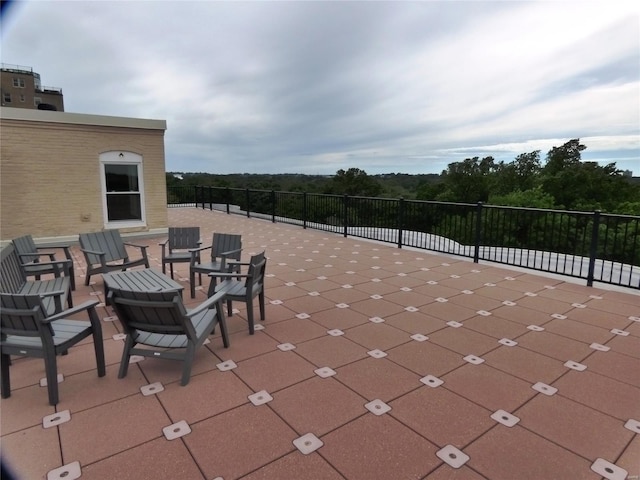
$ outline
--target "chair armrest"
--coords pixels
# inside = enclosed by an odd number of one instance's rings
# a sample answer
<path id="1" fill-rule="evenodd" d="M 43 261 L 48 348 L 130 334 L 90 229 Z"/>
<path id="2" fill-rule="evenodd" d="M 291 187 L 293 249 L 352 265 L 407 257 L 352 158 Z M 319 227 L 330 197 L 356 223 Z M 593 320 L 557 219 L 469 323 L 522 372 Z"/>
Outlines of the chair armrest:
<path id="1" fill-rule="evenodd" d="M 123 242 L 124 245 L 132 247 L 138 248 L 144 253 L 146 253 L 146 248 L 147 250 L 148 246 L 144 245 L 135 244 L 127 242 Z"/>
<path id="2" fill-rule="evenodd" d="M 18 255 L 22 260 L 22 257 L 42 257 L 40 256 L 49 257 L 50 262 L 55 260 L 55 254 L 52 252 L 46 252 L 41 253 L 35 252 L 34 253 L 18 254 Z M 38 258 L 36 260 L 26 263 L 40 263 Z"/>
<path id="3" fill-rule="evenodd" d="M 72 259 L 70 252 L 70 245 L 65 245 L 45 244 L 41 244 L 36 247 L 38 250 L 41 249 L 63 249 L 66 258 L 70 260 Z"/>
<path id="4" fill-rule="evenodd" d="M 251 275 L 231 272 L 225 273 L 227 272 L 212 272 L 207 274 L 209 277 L 222 278 L 249 278 L 250 276 Z"/>
<path id="5" fill-rule="evenodd" d="M 63 290 L 52 290 L 54 291 L 41 292 L 37 293 L 38 296 L 43 297 L 59 297 L 67 293 Z"/>
<path id="6" fill-rule="evenodd" d="M 191 317 L 200 313 L 205 310 L 209 309 L 216 304 L 218 304 L 223 300 L 226 293 L 224 292 L 218 292 L 193 309 L 188 311 L 187 314 L 188 317 Z"/>
<path id="7" fill-rule="evenodd" d="M 81 248 L 81 251 L 85 253 L 97 255 L 101 255 L 99 256 L 105 255 L 105 252 L 101 251 L 95 251 Z"/>
<path id="8" fill-rule="evenodd" d="M 169 241 L 168 238 L 166 240 L 158 244 L 159 245 L 164 247 L 168 242 Z"/>
<path id="9" fill-rule="evenodd" d="M 195 253 L 199 252 L 203 250 L 210 249 L 212 248 L 212 245 L 208 245 L 208 246 L 201 247 L 189 249 L 188 251 L 192 253 L 192 254 Z"/>
<path id="10" fill-rule="evenodd" d="M 70 316 L 83 311 L 87 310 L 91 308 L 94 308 L 100 303 L 96 300 L 89 300 L 81 304 L 60 312 L 49 317 L 44 321 L 50 322 Z"/>
<path id="11" fill-rule="evenodd" d="M 230 250 L 231 251 L 221 252 L 219 256 L 226 257 L 230 255 L 233 254 L 240 252 L 242 252 L 243 249 L 241 247 L 240 249 Z"/>

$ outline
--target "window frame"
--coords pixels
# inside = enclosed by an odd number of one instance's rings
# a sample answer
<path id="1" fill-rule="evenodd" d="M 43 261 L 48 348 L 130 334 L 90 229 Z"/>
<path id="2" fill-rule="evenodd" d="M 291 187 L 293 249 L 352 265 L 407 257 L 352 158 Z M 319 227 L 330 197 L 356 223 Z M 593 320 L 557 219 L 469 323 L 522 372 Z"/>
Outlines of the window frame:
<path id="1" fill-rule="evenodd" d="M 132 152 L 124 151 L 110 151 L 101 153 L 99 157 L 100 169 L 101 193 L 103 212 L 103 221 L 105 228 L 113 229 L 135 227 L 146 227 L 145 194 L 143 175 L 143 159 L 142 155 Z M 106 176 L 105 165 L 119 165 L 136 166 L 138 187 L 138 191 L 120 192 L 107 192 Z M 107 199 L 109 195 L 114 195 L 125 194 L 130 195 L 133 193 L 139 195 L 140 201 L 140 219 L 109 221 L 109 212 Z"/>

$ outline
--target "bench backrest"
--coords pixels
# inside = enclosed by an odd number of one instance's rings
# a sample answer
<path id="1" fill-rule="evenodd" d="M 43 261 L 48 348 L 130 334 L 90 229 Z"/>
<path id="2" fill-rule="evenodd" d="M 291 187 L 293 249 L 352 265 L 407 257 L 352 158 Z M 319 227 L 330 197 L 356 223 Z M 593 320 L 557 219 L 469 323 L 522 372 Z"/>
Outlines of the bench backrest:
<path id="1" fill-rule="evenodd" d="M 174 249 L 180 250 L 198 248 L 200 245 L 200 227 L 169 227 L 168 234 L 168 239 L 169 253 Z"/>
<path id="2" fill-rule="evenodd" d="M 128 255 L 124 243 L 118 230 L 106 230 L 98 232 L 84 233 L 79 234 L 79 242 L 82 249 L 87 250 L 105 253 L 105 262 L 111 262 L 119 260 L 128 260 Z M 90 264 L 101 264 L 100 256 L 95 254 L 84 253 Z"/>
<path id="3" fill-rule="evenodd" d="M 21 263 L 27 263 L 35 261 L 39 258 L 38 254 L 38 250 L 36 245 L 31 235 L 25 235 L 14 239 L 13 238 L 12 242 L 18 254 L 20 255 Z M 30 253 L 36 254 L 32 256 L 23 256 Z"/>
<path id="4" fill-rule="evenodd" d="M 8 244 L 0 253 L 0 291 L 4 293 L 17 293 L 26 281 L 26 277 L 22 268 L 20 260 L 13 244 Z"/>
<path id="5" fill-rule="evenodd" d="M 47 318 L 46 310 L 39 295 L 24 295 L 4 293 L 0 293 L 0 319 L 3 335 L 14 335 L 35 337 L 40 335 L 45 329 L 50 335 L 54 334 L 50 325 L 51 324 L 42 322 Z"/>

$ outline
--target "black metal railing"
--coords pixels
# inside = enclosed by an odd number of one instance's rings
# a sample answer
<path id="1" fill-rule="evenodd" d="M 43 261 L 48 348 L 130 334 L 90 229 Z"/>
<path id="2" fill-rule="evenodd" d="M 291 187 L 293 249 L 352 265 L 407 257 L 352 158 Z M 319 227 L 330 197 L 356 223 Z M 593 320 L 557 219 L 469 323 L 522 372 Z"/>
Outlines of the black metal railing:
<path id="1" fill-rule="evenodd" d="M 589 212 L 568 211 L 472 204 L 334 195 L 279 191 L 198 186 L 183 188 L 168 187 L 168 206 L 193 206 L 268 220 L 395 244 L 398 248 L 411 247 L 471 258 L 476 262 L 482 260 L 585 279 L 590 286 L 597 282 L 640 289 L 640 217 Z"/>

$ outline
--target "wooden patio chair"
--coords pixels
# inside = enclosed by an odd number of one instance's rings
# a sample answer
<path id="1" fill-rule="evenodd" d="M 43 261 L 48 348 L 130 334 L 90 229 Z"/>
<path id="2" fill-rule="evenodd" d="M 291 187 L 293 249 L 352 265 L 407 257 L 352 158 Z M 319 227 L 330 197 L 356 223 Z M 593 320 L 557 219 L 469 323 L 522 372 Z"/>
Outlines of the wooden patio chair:
<path id="1" fill-rule="evenodd" d="M 166 275 L 166 264 L 169 263 L 171 277 L 173 280 L 174 276 L 173 263 L 190 263 L 192 255 L 190 250 L 199 248 L 201 244 L 200 237 L 200 227 L 169 227 L 168 232 L 168 238 L 163 242 L 159 244 L 162 248 L 161 254 L 162 256 L 162 270 Z"/>
<path id="2" fill-rule="evenodd" d="M 207 274 L 218 272 L 227 272 L 231 268 L 237 270 L 235 263 L 240 261 L 241 257 L 242 247 L 241 235 L 237 234 L 219 233 L 214 233 L 211 245 L 191 250 L 190 271 L 190 290 L 191 298 L 195 298 L 195 273 L 209 275 Z M 212 282 L 209 287 L 208 296 L 212 296 L 215 288 L 215 279 L 211 278 Z M 210 258 L 205 261 L 201 256 L 202 252 L 206 250 L 211 250 Z"/>
<path id="3" fill-rule="evenodd" d="M 71 347 L 93 334 L 93 340 L 98 374 L 99 378 L 105 375 L 105 364 L 103 342 L 100 320 L 95 309 L 99 301 L 92 300 L 52 315 L 48 315 L 40 296 L 0 293 L 1 306 L 0 313 L 1 328 L 0 341 L 0 357 L 2 380 L 1 390 L 2 398 L 7 398 L 11 395 L 10 374 L 11 355 L 44 358 L 47 385 L 50 405 L 55 405 L 59 402 L 56 356 L 67 353 Z M 88 322 L 67 318 L 86 311 L 89 318 Z"/>
<path id="4" fill-rule="evenodd" d="M 87 270 L 85 280 L 85 285 L 89 285 L 91 275 L 98 273 L 104 273 L 117 270 L 125 270 L 132 267 L 142 265 L 149 269 L 149 263 L 146 250 L 147 246 L 124 242 L 118 230 L 105 230 L 100 232 L 84 233 L 79 234 L 79 242 L 87 264 Z M 133 260 L 130 259 L 126 248 L 127 246 L 139 249 L 141 258 Z"/>
<path id="5" fill-rule="evenodd" d="M 188 384 L 196 351 L 215 330 L 216 325 L 220 325 L 221 333 L 225 349 L 230 345 L 222 305 L 223 293 L 211 297 L 192 310 L 187 310 L 184 306 L 180 294 L 175 292 L 155 292 L 141 293 L 110 289 L 109 298 L 125 330 L 126 338 L 118 378 L 124 378 L 127 374 L 130 356 L 135 355 L 164 359 L 179 360 L 183 361 L 181 385 Z M 144 348 L 136 348 L 137 344 Z"/>
<path id="6" fill-rule="evenodd" d="M 236 272 L 230 272 L 210 273 L 214 290 L 215 296 L 224 292 L 227 305 L 227 312 L 228 316 L 232 316 L 232 301 L 240 301 L 246 303 L 247 313 L 247 318 L 250 334 L 254 334 L 254 326 L 253 303 L 254 298 L 258 295 L 259 301 L 260 318 L 263 322 L 265 319 L 265 305 L 264 282 L 266 267 L 266 260 L 264 252 L 253 255 L 248 263 L 237 263 L 236 265 L 249 267 L 247 273 L 243 274 Z M 213 283 L 214 277 L 222 279 L 220 284 Z"/>
<path id="7" fill-rule="evenodd" d="M 75 291 L 75 279 L 73 263 L 69 245 L 36 245 L 31 235 L 25 235 L 11 240 L 14 246 L 22 264 L 23 270 L 27 276 L 35 276 L 36 280 L 40 280 L 42 275 L 51 274 L 57 277 L 62 273 L 70 278 L 71 289 Z M 57 249 L 62 249 L 68 264 L 62 268 L 56 263 L 46 265 L 41 262 L 41 257 L 46 257 L 49 262 L 56 262 L 55 252 L 51 251 Z"/>

